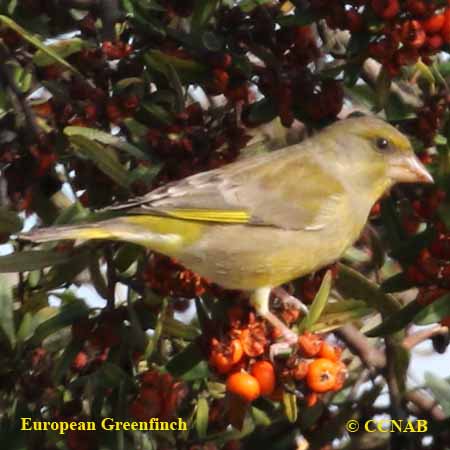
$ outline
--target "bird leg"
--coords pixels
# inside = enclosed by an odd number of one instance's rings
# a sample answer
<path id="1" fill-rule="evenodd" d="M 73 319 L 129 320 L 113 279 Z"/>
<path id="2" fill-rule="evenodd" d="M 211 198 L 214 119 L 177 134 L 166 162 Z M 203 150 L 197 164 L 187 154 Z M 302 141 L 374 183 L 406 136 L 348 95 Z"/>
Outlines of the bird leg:
<path id="1" fill-rule="evenodd" d="M 303 312 L 305 315 L 309 312 L 308 308 L 302 301 L 295 297 L 289 294 L 286 290 L 281 287 L 277 287 L 272 289 L 272 291 L 283 303 L 284 304 L 288 306 L 292 306 Z"/>
<path id="2" fill-rule="evenodd" d="M 275 315 L 269 310 L 269 306 L 270 294 L 272 289 L 271 287 L 257 288 L 251 295 L 250 300 L 251 305 L 253 306 L 258 314 L 265 319 L 273 326 L 281 331 L 285 342 L 290 345 L 294 345 L 297 343 L 298 337 L 296 333 L 291 330 Z"/>

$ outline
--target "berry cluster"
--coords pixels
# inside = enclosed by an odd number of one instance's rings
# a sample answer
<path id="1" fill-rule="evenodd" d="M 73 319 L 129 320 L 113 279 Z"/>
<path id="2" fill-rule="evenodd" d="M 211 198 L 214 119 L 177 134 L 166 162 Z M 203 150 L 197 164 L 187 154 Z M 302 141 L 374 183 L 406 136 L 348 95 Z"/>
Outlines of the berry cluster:
<path id="1" fill-rule="evenodd" d="M 202 295 L 210 285 L 199 276 L 181 265 L 172 259 L 156 253 L 152 253 L 149 257 L 145 270 L 142 275 L 143 280 L 146 286 L 153 290 L 161 296 L 166 296 L 184 298 L 193 298 Z"/>
<path id="2" fill-rule="evenodd" d="M 403 66 L 413 64 L 420 58 L 425 62 L 431 62 L 430 57 L 442 49 L 444 45 L 450 43 L 450 10 L 440 7 L 437 2 L 430 2 L 422 0 L 410 0 L 402 2 L 398 0 L 360 0 L 346 1 L 334 0 L 330 1 L 314 0 L 310 3 L 320 17 L 324 17 L 331 28 L 346 29 L 354 33 L 364 33 L 372 36 L 367 49 L 368 55 L 381 62 L 391 76 L 397 76 Z"/>
<path id="3" fill-rule="evenodd" d="M 346 377 L 346 366 L 341 360 L 341 348 L 327 342 L 319 334 L 305 333 L 299 336 L 298 347 L 289 357 L 278 357 L 273 361 L 268 357 L 270 347 L 279 334 L 277 330 L 269 328 L 266 323 L 255 317 L 253 313 L 247 311 L 237 304 L 229 310 L 229 327 L 219 340 L 216 335 L 208 340 L 209 364 L 220 376 L 226 376 L 227 391 L 248 402 L 252 402 L 262 395 L 276 401 L 280 400 L 287 383 L 295 383 L 298 395 L 304 398 L 308 405 L 313 405 L 322 393 L 341 390 Z M 291 324 L 298 319 L 299 312 L 286 307 L 282 316 L 286 323 Z"/>
<path id="4" fill-rule="evenodd" d="M 148 370 L 140 375 L 140 388 L 137 398 L 130 404 L 129 414 L 138 420 L 146 421 L 154 417 L 160 418 L 162 420 L 169 420 L 175 416 L 179 406 L 187 394 L 187 386 L 180 381 L 176 381 L 169 373 L 161 373 L 155 370 Z"/>

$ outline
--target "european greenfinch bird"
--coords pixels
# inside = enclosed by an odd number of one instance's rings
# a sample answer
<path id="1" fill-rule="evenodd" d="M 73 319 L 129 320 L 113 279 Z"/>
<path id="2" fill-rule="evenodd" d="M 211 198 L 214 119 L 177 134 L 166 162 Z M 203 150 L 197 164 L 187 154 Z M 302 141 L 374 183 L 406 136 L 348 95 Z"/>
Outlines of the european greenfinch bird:
<path id="1" fill-rule="evenodd" d="M 305 141 L 270 153 L 243 159 L 217 169 L 197 174 L 159 188 L 110 209 L 123 211 L 123 216 L 90 224 L 45 228 L 22 234 L 19 238 L 40 242 L 66 239 L 77 240 L 101 239 L 125 241 L 136 243 L 174 258 L 193 271 L 225 288 L 251 291 L 250 299 L 257 312 L 277 326 L 283 328 L 282 322 L 269 311 L 269 298 L 271 289 L 298 277 L 315 271 L 339 259 L 348 247 L 356 241 L 366 223 L 372 206 L 395 183 L 433 182 L 432 177 L 416 157 L 408 138 L 392 126 L 376 117 L 356 117 L 336 122 Z"/>

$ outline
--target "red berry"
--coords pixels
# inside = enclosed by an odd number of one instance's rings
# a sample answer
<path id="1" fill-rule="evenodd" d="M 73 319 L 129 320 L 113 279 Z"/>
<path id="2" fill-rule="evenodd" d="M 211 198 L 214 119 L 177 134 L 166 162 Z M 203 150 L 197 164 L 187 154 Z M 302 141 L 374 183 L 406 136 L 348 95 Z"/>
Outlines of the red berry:
<path id="1" fill-rule="evenodd" d="M 445 22 L 445 15 L 443 14 L 437 14 L 433 16 L 432 16 L 423 22 L 422 23 L 423 28 L 427 33 L 431 34 L 439 32 L 442 28 Z"/>
<path id="2" fill-rule="evenodd" d="M 392 19 L 397 16 L 400 10 L 400 6 L 398 0 L 372 0 L 371 3 L 372 8 L 377 15 L 383 19 L 387 20 Z"/>

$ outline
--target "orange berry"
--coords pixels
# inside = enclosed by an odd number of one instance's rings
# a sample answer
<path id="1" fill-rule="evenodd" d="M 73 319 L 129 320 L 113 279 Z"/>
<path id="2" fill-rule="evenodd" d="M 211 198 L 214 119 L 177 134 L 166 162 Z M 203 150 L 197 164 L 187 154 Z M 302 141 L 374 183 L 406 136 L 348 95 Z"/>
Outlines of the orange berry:
<path id="1" fill-rule="evenodd" d="M 209 361 L 210 363 L 219 373 L 224 374 L 230 371 L 233 366 L 239 362 L 242 358 L 244 354 L 243 347 L 241 343 L 238 339 L 233 339 L 230 344 L 227 348 L 214 348 L 211 353 Z"/>
<path id="2" fill-rule="evenodd" d="M 251 357 L 255 357 L 259 356 L 263 354 L 265 349 L 266 339 L 263 328 L 259 327 L 254 327 L 250 330 L 251 329 L 247 328 L 242 331 L 239 337 L 243 347 L 244 352 L 247 356 Z"/>
<path id="3" fill-rule="evenodd" d="M 322 338 L 315 334 L 309 333 L 304 333 L 303 335 L 299 336 L 298 341 L 298 345 L 300 350 L 304 356 L 308 357 L 312 357 L 316 356 L 319 352 L 321 348 L 322 344 Z"/>
<path id="4" fill-rule="evenodd" d="M 332 390 L 335 391 L 339 391 L 344 385 L 345 381 L 347 377 L 347 368 L 343 362 L 341 361 L 337 361 L 336 364 L 336 380 Z"/>
<path id="5" fill-rule="evenodd" d="M 335 362 L 338 361 L 341 353 L 341 349 L 326 342 L 323 342 L 319 352 L 318 355 L 321 359 L 322 358 L 328 359 Z"/>
<path id="6" fill-rule="evenodd" d="M 72 369 L 76 371 L 79 371 L 85 368 L 89 361 L 89 357 L 88 356 L 84 351 L 80 351 L 75 357 L 72 363 Z"/>
<path id="7" fill-rule="evenodd" d="M 442 28 L 444 24 L 445 20 L 445 15 L 443 14 L 437 14 L 433 16 L 432 16 L 423 22 L 422 25 L 424 29 L 427 33 L 431 34 L 439 32 Z"/>
<path id="8" fill-rule="evenodd" d="M 242 358 L 244 354 L 243 347 L 239 339 L 235 339 L 231 341 L 230 346 L 231 353 L 230 358 L 231 356 L 231 361 L 233 364 L 237 364 Z"/>
<path id="9" fill-rule="evenodd" d="M 316 393 L 314 392 L 310 393 L 306 396 L 306 402 L 308 407 L 312 407 L 313 406 L 317 403 L 318 399 L 318 397 Z"/>
<path id="10" fill-rule="evenodd" d="M 333 389 L 336 383 L 336 376 L 337 368 L 336 363 L 328 359 L 322 358 L 318 358 L 309 365 L 306 379 L 308 387 L 314 392 L 321 393 L 329 391 Z"/>
<path id="11" fill-rule="evenodd" d="M 257 379 L 253 376 L 244 371 L 231 374 L 228 378 L 226 383 L 227 391 L 240 397 L 248 402 L 252 402 L 260 396 L 260 385 Z"/>
<path id="12" fill-rule="evenodd" d="M 296 381 L 300 381 L 304 379 L 308 372 L 309 363 L 305 360 L 301 360 L 295 368 L 291 372 L 293 377 Z"/>
<path id="13" fill-rule="evenodd" d="M 251 370 L 251 375 L 255 377 L 259 383 L 261 395 L 268 395 L 272 394 L 275 388 L 276 378 L 274 368 L 272 364 L 268 361 L 258 361 L 252 365 Z"/>
<path id="14" fill-rule="evenodd" d="M 444 17 L 445 17 L 444 23 L 440 31 L 442 37 L 445 43 L 450 43 L 450 8 L 445 11 Z"/>

